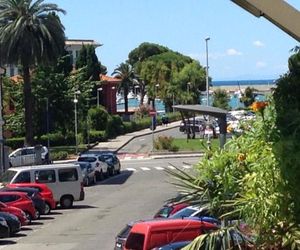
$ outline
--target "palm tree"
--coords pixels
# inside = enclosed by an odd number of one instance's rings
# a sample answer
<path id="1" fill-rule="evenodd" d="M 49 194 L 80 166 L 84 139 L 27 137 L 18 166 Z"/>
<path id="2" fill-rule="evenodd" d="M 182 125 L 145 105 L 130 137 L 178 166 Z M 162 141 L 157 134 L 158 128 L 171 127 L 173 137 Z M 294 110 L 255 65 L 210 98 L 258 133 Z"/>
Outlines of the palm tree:
<path id="1" fill-rule="evenodd" d="M 125 113 L 126 114 L 128 114 L 128 94 L 133 84 L 133 80 L 135 77 L 134 70 L 130 64 L 126 63 L 121 63 L 114 71 L 112 74 L 117 76 L 115 77 L 122 80 L 121 81 L 119 87 L 119 88 L 123 90 L 124 95 Z"/>
<path id="2" fill-rule="evenodd" d="M 65 14 L 65 11 L 61 9 L 55 4 L 47 4 L 42 0 L 0 0 L 0 52 L 3 63 L 12 64 L 20 64 L 22 67 L 22 72 L 24 84 L 23 88 L 25 112 L 25 128 L 26 134 L 25 143 L 29 145 L 33 144 L 32 116 L 33 110 L 33 100 L 31 90 L 31 85 L 30 72 L 36 64 L 53 62 L 63 52 L 65 41 L 64 27 L 56 13 L 60 12 Z"/>

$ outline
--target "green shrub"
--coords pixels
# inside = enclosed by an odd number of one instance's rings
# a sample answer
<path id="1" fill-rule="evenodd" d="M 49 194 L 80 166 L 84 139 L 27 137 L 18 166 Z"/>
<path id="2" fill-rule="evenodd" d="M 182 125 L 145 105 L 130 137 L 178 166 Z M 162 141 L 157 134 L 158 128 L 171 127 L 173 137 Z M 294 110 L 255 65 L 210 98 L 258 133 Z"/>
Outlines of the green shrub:
<path id="1" fill-rule="evenodd" d="M 51 160 L 64 160 L 68 158 L 68 152 L 66 151 L 59 151 L 57 152 L 51 152 L 50 156 L 51 158 Z"/>
<path id="2" fill-rule="evenodd" d="M 112 116 L 108 119 L 106 130 L 106 133 L 108 137 L 108 138 L 112 138 L 119 135 L 124 133 L 124 125 L 120 116 L 116 115 Z"/>
<path id="3" fill-rule="evenodd" d="M 93 108 L 89 109 L 88 114 L 90 124 L 90 128 L 98 131 L 105 130 L 107 126 L 108 120 L 110 116 L 106 110 L 105 109 L 105 108 L 100 106 L 100 107 Z"/>
<path id="4" fill-rule="evenodd" d="M 177 147 L 172 145 L 174 138 L 170 136 L 160 136 L 154 141 L 154 145 L 155 149 L 159 150 L 163 150 L 176 151 L 176 147 L 178 152 L 178 148 Z"/>
<path id="5" fill-rule="evenodd" d="M 89 132 L 91 133 L 89 135 L 90 141 L 90 143 L 100 142 L 107 141 L 106 131 L 97 131 L 93 130 Z"/>
<path id="6" fill-rule="evenodd" d="M 19 137 L 21 138 L 14 138 L 6 139 L 5 141 L 5 145 L 13 149 L 16 149 L 24 146 L 24 144 L 25 138 L 23 137 Z"/>

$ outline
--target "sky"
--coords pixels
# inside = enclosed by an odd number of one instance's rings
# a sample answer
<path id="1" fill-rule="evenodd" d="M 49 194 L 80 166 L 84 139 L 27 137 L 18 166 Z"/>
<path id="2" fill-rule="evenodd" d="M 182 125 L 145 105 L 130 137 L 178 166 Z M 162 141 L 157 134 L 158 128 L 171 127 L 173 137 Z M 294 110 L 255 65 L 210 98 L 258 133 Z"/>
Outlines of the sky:
<path id="1" fill-rule="evenodd" d="M 95 50 L 101 63 L 106 66 L 110 75 L 119 64 L 126 61 L 130 52 L 144 42 L 149 42 L 158 44 L 198 60 L 202 66 L 206 66 L 206 45 L 205 38 L 209 37 L 208 46 L 208 53 L 209 75 L 213 81 L 222 80 L 247 80 L 276 79 L 288 71 L 287 65 L 288 59 L 292 54 L 291 49 L 300 44 L 296 40 L 265 19 L 255 17 L 229 0 L 87 0 L 83 1 L 77 0 L 48 0 L 44 2 L 54 3 L 66 11 L 67 15 L 61 15 L 62 22 L 65 27 L 65 32 L 68 39 L 92 39 L 103 45 Z M 300 0 L 289 0 L 288 2 L 299 10 L 300 6 Z"/>

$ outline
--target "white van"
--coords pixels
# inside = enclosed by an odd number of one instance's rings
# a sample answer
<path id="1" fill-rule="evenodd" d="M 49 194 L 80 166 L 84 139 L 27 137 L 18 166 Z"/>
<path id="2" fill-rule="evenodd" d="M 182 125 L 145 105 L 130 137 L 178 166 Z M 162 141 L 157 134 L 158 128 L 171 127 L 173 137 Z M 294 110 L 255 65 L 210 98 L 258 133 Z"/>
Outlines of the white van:
<path id="1" fill-rule="evenodd" d="M 84 200 L 83 179 L 80 167 L 79 165 L 69 164 L 55 164 L 51 165 L 44 165 L 26 166 L 20 167 L 10 168 L 0 176 L 0 181 L 4 185 L 7 183 L 11 184 L 14 183 L 28 183 L 32 182 L 45 184 L 52 190 L 55 201 L 60 204 L 62 208 L 71 208 L 73 205 L 73 201 L 77 201 Z"/>

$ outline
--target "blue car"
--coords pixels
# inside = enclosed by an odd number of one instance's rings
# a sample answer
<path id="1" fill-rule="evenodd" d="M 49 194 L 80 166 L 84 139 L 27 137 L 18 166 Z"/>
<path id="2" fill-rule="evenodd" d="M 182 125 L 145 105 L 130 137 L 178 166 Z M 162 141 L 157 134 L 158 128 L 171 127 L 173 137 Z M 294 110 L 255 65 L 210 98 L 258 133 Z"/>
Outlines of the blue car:
<path id="1" fill-rule="evenodd" d="M 190 241 L 179 241 L 181 242 L 176 242 L 172 243 L 159 247 L 152 249 L 153 250 L 177 250 L 181 249 L 186 246 L 190 243 L 192 242 Z"/>

